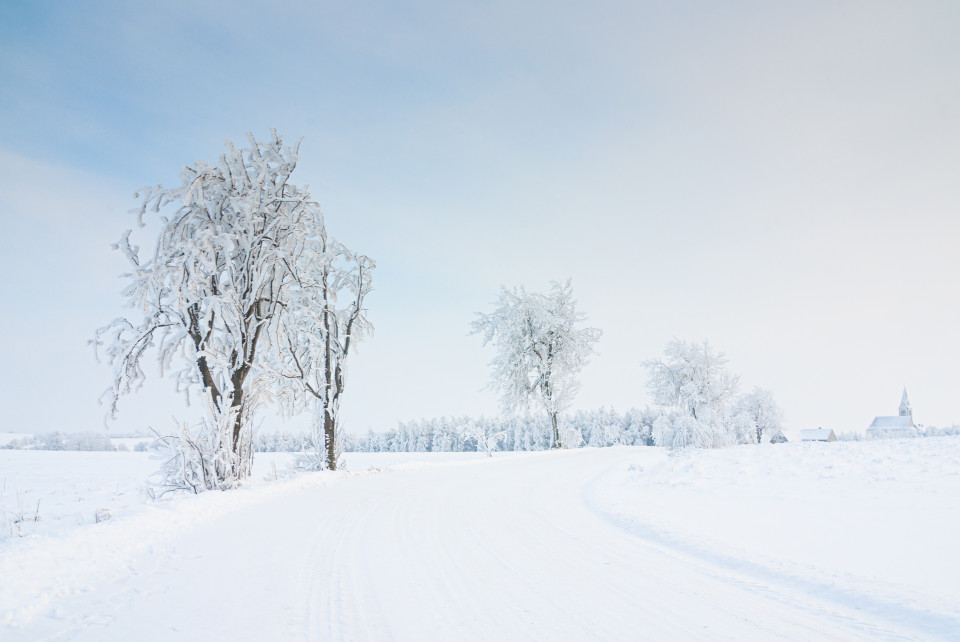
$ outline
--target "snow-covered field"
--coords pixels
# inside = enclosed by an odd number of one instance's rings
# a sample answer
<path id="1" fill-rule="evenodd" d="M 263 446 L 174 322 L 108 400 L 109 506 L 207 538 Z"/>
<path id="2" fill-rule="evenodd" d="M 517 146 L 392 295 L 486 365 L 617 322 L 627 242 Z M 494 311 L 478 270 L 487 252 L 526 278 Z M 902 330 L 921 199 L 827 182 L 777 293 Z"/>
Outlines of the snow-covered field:
<path id="1" fill-rule="evenodd" d="M 616 448 L 516 454 L 348 454 L 347 472 L 290 475 L 291 454 L 258 454 L 254 481 L 237 491 L 147 501 L 141 487 L 158 462 L 143 453 L 0 451 L 0 505 L 0 640 L 123 640 L 224 639 L 241 640 L 740 639 L 960 639 L 960 437 L 844 443 L 749 446 L 669 455 L 657 448 Z"/>
<path id="2" fill-rule="evenodd" d="M 20 433 L 0 432 L 0 448 L 11 442 L 15 440 L 21 440 L 25 438 L 29 438 L 34 436 L 32 434 L 24 433 Z"/>

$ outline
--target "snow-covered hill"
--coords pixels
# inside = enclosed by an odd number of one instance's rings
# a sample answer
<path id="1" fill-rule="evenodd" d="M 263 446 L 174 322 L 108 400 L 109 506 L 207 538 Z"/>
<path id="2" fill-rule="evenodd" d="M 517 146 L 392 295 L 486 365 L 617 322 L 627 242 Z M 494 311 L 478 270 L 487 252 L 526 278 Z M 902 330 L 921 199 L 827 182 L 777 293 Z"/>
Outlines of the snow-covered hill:
<path id="1" fill-rule="evenodd" d="M 289 455 L 258 455 L 257 481 L 237 491 L 146 502 L 137 488 L 156 463 L 141 453 L 80 453 L 0 451 L 0 477 L 7 481 L 0 503 L 9 514 L 11 493 L 40 499 L 40 522 L 22 525 L 25 535 L 0 538 L 0 639 L 136 640 L 213 639 L 249 640 L 832 639 L 954 639 L 960 629 L 960 559 L 953 544 L 960 538 L 960 438 L 897 441 L 750 446 L 670 455 L 656 448 L 616 448 L 505 455 L 353 454 L 347 462 L 352 471 L 284 477 Z M 93 524 L 91 507 L 111 500 L 109 520 Z"/>

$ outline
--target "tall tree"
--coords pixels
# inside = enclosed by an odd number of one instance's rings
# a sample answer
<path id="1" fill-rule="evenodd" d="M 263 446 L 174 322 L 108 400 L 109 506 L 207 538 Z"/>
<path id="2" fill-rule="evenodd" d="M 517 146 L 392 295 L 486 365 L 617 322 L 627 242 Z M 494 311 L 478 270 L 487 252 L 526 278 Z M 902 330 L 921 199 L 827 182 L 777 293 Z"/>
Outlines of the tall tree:
<path id="1" fill-rule="evenodd" d="M 356 343 L 372 332 L 373 327 L 367 318 L 364 300 L 372 289 L 372 274 L 375 264 L 369 257 L 352 252 L 335 240 L 328 239 L 321 221 L 320 232 L 305 241 L 295 262 L 295 284 L 291 287 L 289 311 L 278 325 L 277 356 L 271 367 L 278 395 L 295 414 L 310 405 L 314 410 L 310 454 L 302 459 L 302 464 L 311 469 L 337 469 L 343 446 L 339 422 L 339 409 L 345 385 L 347 359 Z"/>
<path id="2" fill-rule="evenodd" d="M 141 257 L 139 247 L 131 245 L 129 229 L 115 246 L 130 260 L 129 284 L 123 292 L 129 306 L 143 316 L 130 320 L 121 317 L 97 331 L 94 343 L 114 366 L 114 382 L 109 392 L 111 417 L 116 414 L 119 397 L 139 389 L 145 379 L 143 360 L 155 348 L 162 371 L 172 371 L 181 392 L 201 392 L 210 412 L 197 432 L 184 427 L 180 439 L 174 439 L 170 467 L 166 468 L 167 484 L 198 490 L 229 487 L 249 474 L 252 462 L 250 419 L 271 394 L 261 378 L 266 362 L 278 353 L 277 331 L 285 315 L 313 304 L 303 298 L 291 300 L 291 290 L 328 258 L 322 252 L 304 251 L 318 237 L 326 238 L 319 206 L 306 191 L 289 182 L 299 157 L 299 142 L 290 148 L 275 131 L 266 143 L 249 136 L 249 147 L 237 150 L 229 140 L 215 167 L 201 162 L 182 168 L 180 187 L 166 188 L 159 185 L 143 189 L 137 222 L 143 227 L 146 216 L 156 217 L 162 227 L 151 257 Z"/>
<path id="3" fill-rule="evenodd" d="M 503 406 L 510 410 L 529 406 L 531 402 L 538 402 L 548 415 L 552 430 L 552 447 L 559 448 L 565 445 L 559 422 L 559 415 L 569 405 L 579 388 L 577 377 L 586 363 L 602 333 L 598 328 L 577 328 L 587 317 L 577 311 L 569 279 L 564 285 L 553 281 L 549 294 L 527 293 L 523 286 L 510 290 L 502 287 L 495 311 L 489 314 L 479 313 L 472 325 L 473 333 L 483 333 L 484 345 L 492 343 L 498 353 L 490 363 L 493 370 L 490 383 L 492 388 L 500 393 Z"/>

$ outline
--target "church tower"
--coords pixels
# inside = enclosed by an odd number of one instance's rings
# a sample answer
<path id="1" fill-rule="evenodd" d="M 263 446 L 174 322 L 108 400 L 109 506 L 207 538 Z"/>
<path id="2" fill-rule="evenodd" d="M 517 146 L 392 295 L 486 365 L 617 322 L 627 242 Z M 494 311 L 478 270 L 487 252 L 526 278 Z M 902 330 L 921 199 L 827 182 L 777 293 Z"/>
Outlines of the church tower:
<path id="1" fill-rule="evenodd" d="M 904 388 L 902 399 L 900 403 L 899 410 L 899 416 L 904 417 L 912 417 L 912 410 L 908 398 L 906 390 Z"/>

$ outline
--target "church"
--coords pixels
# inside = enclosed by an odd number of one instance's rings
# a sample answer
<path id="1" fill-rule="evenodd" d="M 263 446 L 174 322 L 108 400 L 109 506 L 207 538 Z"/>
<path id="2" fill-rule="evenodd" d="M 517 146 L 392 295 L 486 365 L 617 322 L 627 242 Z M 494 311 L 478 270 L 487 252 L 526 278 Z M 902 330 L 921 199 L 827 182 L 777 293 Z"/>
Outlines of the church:
<path id="1" fill-rule="evenodd" d="M 868 438 L 887 437 L 918 437 L 918 430 L 913 421 L 912 411 L 905 388 L 904 388 L 898 416 L 877 416 L 867 430 L 866 434 Z"/>

